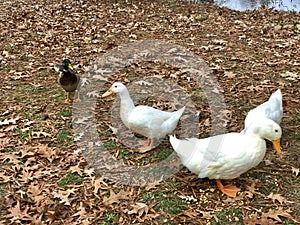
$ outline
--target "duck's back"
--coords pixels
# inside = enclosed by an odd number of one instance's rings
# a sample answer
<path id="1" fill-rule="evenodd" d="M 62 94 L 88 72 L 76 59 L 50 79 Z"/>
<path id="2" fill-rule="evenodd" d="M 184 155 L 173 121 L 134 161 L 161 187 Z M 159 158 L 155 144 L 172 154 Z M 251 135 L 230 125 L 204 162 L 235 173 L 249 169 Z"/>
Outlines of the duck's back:
<path id="1" fill-rule="evenodd" d="M 136 106 L 130 113 L 130 114 L 128 118 L 128 124 L 129 128 L 133 130 L 135 132 L 147 137 L 161 137 L 162 134 L 160 134 L 161 130 L 161 125 L 172 116 L 172 112 L 168 112 L 159 110 L 148 106 Z"/>

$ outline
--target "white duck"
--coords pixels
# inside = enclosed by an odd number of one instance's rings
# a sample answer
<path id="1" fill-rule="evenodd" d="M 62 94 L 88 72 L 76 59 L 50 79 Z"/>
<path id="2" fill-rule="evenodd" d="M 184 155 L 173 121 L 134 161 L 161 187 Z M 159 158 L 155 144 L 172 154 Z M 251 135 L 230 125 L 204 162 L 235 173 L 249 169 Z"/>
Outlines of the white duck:
<path id="1" fill-rule="evenodd" d="M 246 117 L 244 122 L 245 128 L 241 133 L 244 133 L 247 128 L 251 123 L 259 118 L 266 118 L 270 119 L 274 121 L 278 124 L 280 124 L 283 115 L 282 96 L 280 89 L 279 89 L 271 95 L 268 101 L 267 101 L 253 109 L 249 111 Z"/>
<path id="2" fill-rule="evenodd" d="M 125 126 L 131 129 L 131 130 L 148 138 L 147 143 L 143 143 L 144 146 L 137 151 L 141 153 L 151 150 L 153 147 L 155 138 L 160 138 L 164 137 L 168 134 L 172 133 L 176 127 L 179 120 L 185 109 L 185 107 L 183 107 L 177 111 L 173 112 L 169 112 L 163 111 L 147 106 L 141 105 L 136 107 L 133 102 L 125 85 L 119 82 L 115 82 L 108 91 L 103 94 L 102 97 L 106 97 L 114 93 L 118 93 L 120 97 L 121 101 L 120 106 L 120 115 L 121 119 Z"/>
<path id="3" fill-rule="evenodd" d="M 238 177 L 250 169 L 258 165 L 264 157 L 266 150 L 266 143 L 264 139 L 272 141 L 275 149 L 280 153 L 280 140 L 282 133 L 282 131 L 279 125 L 270 119 L 265 118 L 252 123 L 246 130 L 245 134 L 237 133 L 229 133 L 202 139 L 192 138 L 181 140 L 178 139 L 174 136 L 170 136 L 170 142 L 173 148 L 177 153 L 181 160 L 183 165 L 187 167 L 192 172 L 198 175 L 199 178 L 207 177 L 210 179 L 216 179 L 218 188 L 227 195 L 234 198 L 240 189 L 233 185 L 229 185 L 223 186 L 220 179 L 233 179 Z"/>

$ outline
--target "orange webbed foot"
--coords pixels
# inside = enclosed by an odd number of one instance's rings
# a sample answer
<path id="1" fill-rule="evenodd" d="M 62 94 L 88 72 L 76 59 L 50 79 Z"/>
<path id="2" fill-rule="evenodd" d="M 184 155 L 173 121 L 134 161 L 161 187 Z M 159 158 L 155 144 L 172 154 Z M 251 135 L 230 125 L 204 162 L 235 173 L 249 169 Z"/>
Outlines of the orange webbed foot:
<path id="1" fill-rule="evenodd" d="M 142 147 L 141 147 L 137 150 L 136 151 L 140 153 L 144 153 L 149 151 L 153 148 L 154 142 L 154 138 L 148 138 L 146 141 L 142 140 L 144 141 L 139 141 L 139 145 L 142 145 Z"/>
<path id="2" fill-rule="evenodd" d="M 217 180 L 216 180 L 218 188 L 219 188 L 219 190 L 228 196 L 233 198 L 236 197 L 237 193 L 238 192 L 241 190 L 234 185 L 231 185 L 231 184 L 223 186 L 223 185 L 219 179 Z"/>

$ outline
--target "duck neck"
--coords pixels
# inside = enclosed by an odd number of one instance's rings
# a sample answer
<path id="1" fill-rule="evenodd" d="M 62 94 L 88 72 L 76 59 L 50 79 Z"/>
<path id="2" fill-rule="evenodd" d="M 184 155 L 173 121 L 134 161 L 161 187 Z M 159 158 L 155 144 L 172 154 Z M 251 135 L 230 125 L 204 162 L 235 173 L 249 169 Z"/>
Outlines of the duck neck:
<path id="1" fill-rule="evenodd" d="M 127 90 L 121 93 L 120 94 L 120 101 L 121 99 L 120 106 L 120 115 L 123 122 L 127 127 L 127 122 L 129 114 L 132 110 L 135 107 L 133 102 L 130 96 L 128 91 Z"/>

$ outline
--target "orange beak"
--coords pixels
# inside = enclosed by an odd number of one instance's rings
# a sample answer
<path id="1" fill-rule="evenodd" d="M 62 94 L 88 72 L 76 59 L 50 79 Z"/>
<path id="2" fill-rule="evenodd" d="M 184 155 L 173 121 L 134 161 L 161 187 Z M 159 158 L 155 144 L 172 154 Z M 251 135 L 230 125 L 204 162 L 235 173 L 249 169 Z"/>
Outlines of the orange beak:
<path id="1" fill-rule="evenodd" d="M 281 153 L 280 144 L 280 139 L 276 139 L 278 140 L 274 140 L 272 141 L 273 145 L 273 146 L 278 153 L 279 155 Z"/>
<path id="2" fill-rule="evenodd" d="M 113 95 L 113 91 L 111 89 L 111 88 L 103 94 L 102 97 L 106 97 L 111 95 L 112 93 Z"/>

